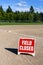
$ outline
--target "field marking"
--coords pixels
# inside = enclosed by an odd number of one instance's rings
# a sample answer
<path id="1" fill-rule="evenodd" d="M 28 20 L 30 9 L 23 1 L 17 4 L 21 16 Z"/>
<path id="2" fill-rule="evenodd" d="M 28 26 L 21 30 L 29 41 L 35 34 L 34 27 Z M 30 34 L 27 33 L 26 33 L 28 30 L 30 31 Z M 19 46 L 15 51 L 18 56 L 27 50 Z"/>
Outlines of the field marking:
<path id="1" fill-rule="evenodd" d="M 38 39 L 36 38 L 40 39 L 43 39 L 42 37 L 38 37 L 31 35 L 24 34 L 15 32 L 12 34 L 16 34 L 29 37 L 35 38 Z"/>
<path id="2" fill-rule="evenodd" d="M 24 34 L 15 32 L 12 34 L 16 34 L 29 37 L 41 39 L 43 39 L 42 37 L 38 37 L 31 35 Z"/>
<path id="3" fill-rule="evenodd" d="M 36 38 L 41 39 L 43 39 L 42 37 L 37 37 L 33 35 L 29 35 L 20 33 L 15 32 L 11 30 L 6 30 L 0 29 L 0 32 L 6 32 L 16 34 L 29 37 L 35 38 L 38 39 Z"/>

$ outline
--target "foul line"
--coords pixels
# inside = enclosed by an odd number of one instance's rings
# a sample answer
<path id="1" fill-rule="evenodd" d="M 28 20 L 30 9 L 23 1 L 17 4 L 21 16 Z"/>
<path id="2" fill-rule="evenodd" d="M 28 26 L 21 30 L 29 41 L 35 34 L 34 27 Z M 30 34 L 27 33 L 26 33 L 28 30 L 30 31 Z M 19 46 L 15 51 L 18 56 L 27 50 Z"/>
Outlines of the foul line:
<path id="1" fill-rule="evenodd" d="M 12 34 L 16 34 L 29 37 L 35 38 L 38 39 L 36 38 L 40 39 L 43 39 L 43 38 L 34 36 L 33 35 L 29 35 L 20 33 L 15 32 Z M 10 29 L 8 32 L 12 32 Z"/>
<path id="2" fill-rule="evenodd" d="M 7 32 L 20 35 L 30 37 L 38 39 L 36 38 L 40 39 L 43 39 L 43 38 L 34 36 L 32 35 L 30 35 L 19 33 L 9 30 L 6 30 L 0 29 L 0 32 Z"/>
<path id="3" fill-rule="evenodd" d="M 32 35 L 29 35 L 18 33 L 15 32 L 14 34 L 16 34 L 24 36 L 30 37 L 34 38 L 43 39 L 43 38 L 39 37 L 36 37 Z"/>

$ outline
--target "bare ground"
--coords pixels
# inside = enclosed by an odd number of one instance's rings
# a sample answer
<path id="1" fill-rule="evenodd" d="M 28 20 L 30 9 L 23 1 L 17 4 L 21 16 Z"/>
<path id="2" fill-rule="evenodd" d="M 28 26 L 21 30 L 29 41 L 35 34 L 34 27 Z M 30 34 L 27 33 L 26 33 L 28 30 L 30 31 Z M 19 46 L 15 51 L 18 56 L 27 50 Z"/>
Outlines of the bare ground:
<path id="1" fill-rule="evenodd" d="M 0 26 L 0 65 L 43 65 L 43 25 L 15 25 L 13 26 Z M 16 54 L 18 47 L 18 42 L 20 37 L 28 37 L 29 38 L 30 37 L 35 38 L 36 41 L 35 46 L 35 57 L 34 57 L 30 55 L 22 55 L 24 54 L 17 55 L 17 52 Z"/>

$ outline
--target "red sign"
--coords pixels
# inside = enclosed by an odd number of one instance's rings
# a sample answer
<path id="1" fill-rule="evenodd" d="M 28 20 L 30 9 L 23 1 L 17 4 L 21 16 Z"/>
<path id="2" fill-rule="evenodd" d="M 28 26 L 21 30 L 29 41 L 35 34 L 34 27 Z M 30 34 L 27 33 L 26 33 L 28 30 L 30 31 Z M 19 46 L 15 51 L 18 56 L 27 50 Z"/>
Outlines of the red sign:
<path id="1" fill-rule="evenodd" d="M 34 48 L 34 39 L 28 38 L 30 39 L 26 38 L 27 39 L 23 38 L 20 38 L 18 46 L 18 54 L 23 53 L 32 54 L 34 56 L 35 55 Z"/>

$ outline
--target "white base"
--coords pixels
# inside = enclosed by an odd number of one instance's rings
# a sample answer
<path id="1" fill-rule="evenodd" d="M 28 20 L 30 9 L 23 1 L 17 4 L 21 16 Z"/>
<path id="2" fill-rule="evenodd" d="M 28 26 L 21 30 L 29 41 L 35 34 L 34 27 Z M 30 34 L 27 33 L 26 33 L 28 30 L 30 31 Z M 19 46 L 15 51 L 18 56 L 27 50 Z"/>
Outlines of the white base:
<path id="1" fill-rule="evenodd" d="M 18 55 L 20 55 L 20 52 L 18 52 Z"/>
<path id="2" fill-rule="evenodd" d="M 31 55 L 34 56 L 35 56 L 35 53 L 26 53 Z M 19 54 L 24 52 L 18 52 L 18 55 L 21 55 Z"/>

